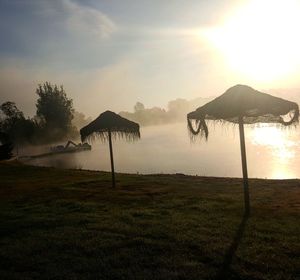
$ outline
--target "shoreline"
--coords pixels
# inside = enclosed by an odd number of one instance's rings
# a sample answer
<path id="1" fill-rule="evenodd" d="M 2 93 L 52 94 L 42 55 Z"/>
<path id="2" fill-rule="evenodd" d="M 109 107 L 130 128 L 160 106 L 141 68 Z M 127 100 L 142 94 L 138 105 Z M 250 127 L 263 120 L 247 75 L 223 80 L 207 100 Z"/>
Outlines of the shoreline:
<path id="1" fill-rule="evenodd" d="M 207 178 L 218 178 L 231 179 L 242 180 L 242 177 L 218 176 L 193 175 L 189 174 L 181 173 L 139 173 L 141 172 L 132 173 L 120 172 L 116 171 L 115 173 L 117 174 L 130 175 L 153 176 L 178 176 L 191 177 L 202 178 L 200 177 Z M 62 170 L 79 170 L 93 172 L 107 173 L 111 173 L 110 171 L 100 170 L 91 169 L 75 168 L 61 168 L 52 166 L 34 165 L 18 159 L 13 159 L 6 161 L 2 161 L 5 162 L 14 162 L 21 165 L 25 165 L 35 167 L 48 168 L 52 168 Z M 250 180 L 258 180 L 279 181 L 300 181 L 300 178 L 287 178 L 280 179 L 268 178 L 252 177 L 247 178 Z M 30 162 L 30 159 L 35 159 L 40 157 L 38 156 L 36 157 L 34 156 L 28 159 Z M 55 155 L 57 154 L 50 154 L 50 156 Z"/>

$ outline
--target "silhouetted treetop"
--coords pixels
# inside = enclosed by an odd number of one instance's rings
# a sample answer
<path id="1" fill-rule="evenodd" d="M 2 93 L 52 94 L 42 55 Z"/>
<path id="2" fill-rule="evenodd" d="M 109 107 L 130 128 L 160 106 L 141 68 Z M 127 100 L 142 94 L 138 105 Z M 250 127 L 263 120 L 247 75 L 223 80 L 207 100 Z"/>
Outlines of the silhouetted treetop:
<path id="1" fill-rule="evenodd" d="M 57 85 L 53 85 L 48 82 L 41 85 L 41 83 L 36 90 L 36 92 L 39 97 L 36 104 L 37 110 L 37 115 L 44 123 L 45 127 L 52 128 L 57 128 L 67 130 L 71 128 L 71 122 L 73 118 L 73 114 L 74 112 L 72 99 L 68 98 L 62 84 L 59 88 Z"/>
<path id="2" fill-rule="evenodd" d="M 8 101 L 4 103 L 0 106 L 0 108 L 5 116 L 7 117 L 5 118 L 16 119 L 20 119 L 24 118 L 24 116 L 23 112 L 19 110 L 14 102 Z"/>
<path id="3" fill-rule="evenodd" d="M 9 137 L 11 141 L 19 143 L 24 142 L 31 138 L 33 134 L 34 127 L 35 125 L 33 121 L 29 119 L 25 119 L 23 112 L 19 110 L 14 102 L 7 101 L 0 106 L 0 111 L 3 117 L 0 122 L 0 131 L 5 134 Z"/>
<path id="4" fill-rule="evenodd" d="M 138 112 L 139 111 L 145 110 L 145 107 L 143 103 L 139 102 L 137 102 L 134 107 L 134 112 Z"/>

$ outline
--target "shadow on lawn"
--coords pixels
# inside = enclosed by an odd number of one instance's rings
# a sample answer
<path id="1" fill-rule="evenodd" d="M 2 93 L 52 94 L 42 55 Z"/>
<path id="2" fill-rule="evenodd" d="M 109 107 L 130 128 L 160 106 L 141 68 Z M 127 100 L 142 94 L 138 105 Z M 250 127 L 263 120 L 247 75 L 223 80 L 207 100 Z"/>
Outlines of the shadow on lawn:
<path id="1" fill-rule="evenodd" d="M 230 269 L 232 261 L 232 260 L 244 234 L 246 226 L 246 224 L 250 216 L 249 213 L 245 212 L 243 216 L 242 220 L 236 232 L 233 240 L 230 246 L 226 252 L 224 258 L 224 260 L 222 266 L 218 272 L 216 278 L 218 280 L 228 279 L 230 275 Z"/>

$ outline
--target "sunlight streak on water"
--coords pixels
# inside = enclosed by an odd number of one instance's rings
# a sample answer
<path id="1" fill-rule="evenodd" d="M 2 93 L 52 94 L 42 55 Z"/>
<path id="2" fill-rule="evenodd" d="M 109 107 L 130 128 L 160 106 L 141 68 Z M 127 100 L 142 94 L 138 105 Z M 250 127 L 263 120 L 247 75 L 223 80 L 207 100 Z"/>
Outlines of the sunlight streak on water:
<path id="1" fill-rule="evenodd" d="M 270 151 L 273 159 L 270 165 L 270 178 L 278 179 L 282 179 L 299 177 L 293 168 L 288 167 L 296 156 L 296 152 L 299 148 L 296 141 L 292 139 L 296 131 L 285 129 L 272 125 L 262 124 L 254 128 L 251 135 L 252 143 L 257 146 L 261 146 Z"/>

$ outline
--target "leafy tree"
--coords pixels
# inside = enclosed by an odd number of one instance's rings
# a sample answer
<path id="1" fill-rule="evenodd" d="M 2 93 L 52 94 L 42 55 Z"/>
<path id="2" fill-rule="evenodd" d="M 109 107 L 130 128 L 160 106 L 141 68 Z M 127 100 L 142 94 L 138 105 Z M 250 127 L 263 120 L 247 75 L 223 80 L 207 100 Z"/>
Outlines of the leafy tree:
<path id="1" fill-rule="evenodd" d="M 8 135 L 11 140 L 15 143 L 27 142 L 31 141 L 35 129 L 35 125 L 33 121 L 25 118 L 23 112 L 19 110 L 14 102 L 7 101 L 0 106 L 1 111 L 3 116 L 0 125 L 0 130 L 4 133 Z"/>
<path id="2" fill-rule="evenodd" d="M 3 103 L 0 107 L 0 108 L 4 114 L 5 114 L 7 118 L 12 119 L 10 120 L 24 119 L 24 113 L 19 110 L 14 102 L 6 101 L 8 102 Z"/>
<path id="3" fill-rule="evenodd" d="M 76 127 L 78 129 L 80 129 L 92 121 L 92 119 L 91 117 L 87 117 L 82 113 L 75 110 L 73 116 L 72 125 Z"/>
<path id="4" fill-rule="evenodd" d="M 134 107 L 134 112 L 137 112 L 145 110 L 145 108 L 144 104 L 140 103 L 142 102 L 137 102 Z"/>
<path id="5" fill-rule="evenodd" d="M 19 110 L 14 102 L 6 101 L 8 102 L 3 103 L 0 107 L 2 114 L 1 126 L 1 130 L 2 132 L 7 134 L 8 135 L 13 139 L 19 138 L 22 133 L 21 131 L 22 127 L 21 123 L 25 120 L 23 113 Z"/>
<path id="6" fill-rule="evenodd" d="M 168 115 L 169 119 L 171 122 L 175 122 L 179 120 L 184 120 L 189 110 L 189 103 L 188 101 L 184 99 L 178 98 L 178 99 L 170 101 L 168 104 Z"/>
<path id="7" fill-rule="evenodd" d="M 36 92 L 39 97 L 36 104 L 37 110 L 37 116 L 41 121 L 43 126 L 47 129 L 54 129 L 62 131 L 66 133 L 72 130 L 72 121 L 74 112 L 72 99 L 67 98 L 67 96 L 63 86 L 58 87 L 57 85 L 52 85 L 48 82 L 41 85 L 41 83 L 36 90 Z"/>

